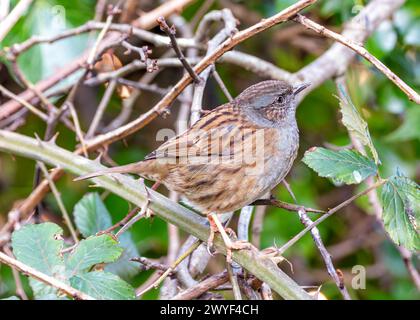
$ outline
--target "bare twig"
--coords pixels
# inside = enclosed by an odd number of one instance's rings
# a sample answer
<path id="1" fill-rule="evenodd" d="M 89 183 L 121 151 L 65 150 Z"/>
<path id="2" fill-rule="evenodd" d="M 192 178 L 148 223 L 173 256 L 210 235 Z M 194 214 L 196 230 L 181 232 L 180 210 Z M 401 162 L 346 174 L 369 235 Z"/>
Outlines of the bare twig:
<path id="1" fill-rule="evenodd" d="M 350 296 L 344 284 L 339 277 L 335 268 L 332 261 L 331 256 L 325 247 L 320 235 L 319 230 L 314 226 L 310 231 L 316 246 L 320 252 L 324 260 L 328 272 L 332 278 L 335 282 L 338 288 L 343 296 L 345 300 L 351 300 Z M 301 221 L 306 227 L 312 224 L 313 222 L 307 215 L 304 209 L 298 210 L 299 217 Z"/>
<path id="2" fill-rule="evenodd" d="M 233 100 L 233 98 L 227 88 L 220 76 L 215 67 L 214 67 L 212 71 L 212 74 L 214 78 L 218 84 L 221 89 L 228 100 L 229 102 Z"/>
<path id="3" fill-rule="evenodd" d="M 226 264 L 230 282 L 232 286 L 232 289 L 235 300 L 242 300 L 241 292 L 239 287 L 237 275 L 233 272 L 232 267 L 230 264 L 231 263 L 228 263 Z"/>
<path id="4" fill-rule="evenodd" d="M 329 274 L 335 282 L 337 287 L 345 300 L 351 300 L 350 296 L 343 282 L 333 264 L 330 253 L 326 249 L 319 232 L 318 228 L 314 227 L 310 231 L 313 239 L 317 248 L 321 254 L 327 268 Z M 313 222 L 308 216 L 304 208 L 302 206 L 298 211 L 298 213 L 300 220 L 305 227 L 310 226 Z M 283 179 L 283 184 L 293 199 L 295 203 L 297 203 L 297 199 L 293 191 L 287 181 Z"/>
<path id="5" fill-rule="evenodd" d="M 100 103 L 97 108 L 93 119 L 89 128 L 86 134 L 85 138 L 88 139 L 93 137 L 104 114 L 104 112 L 110 101 L 117 84 L 117 80 L 111 80 L 102 98 Z"/>
<path id="6" fill-rule="evenodd" d="M 227 271 L 217 274 L 213 275 L 210 277 L 200 282 L 194 286 L 187 289 L 183 291 L 171 299 L 176 300 L 190 300 L 199 297 L 203 294 L 227 282 L 229 280 Z"/>
<path id="7" fill-rule="evenodd" d="M 152 261 L 151 260 L 144 257 L 137 257 L 139 258 L 134 258 L 130 259 L 131 261 L 138 262 L 142 265 L 142 269 L 143 271 L 153 269 L 162 271 L 166 271 L 169 267 L 160 263 Z"/>
<path id="8" fill-rule="evenodd" d="M 64 283 L 29 266 L 13 258 L 12 258 L 1 252 L 0 253 L 0 262 L 5 264 L 21 272 L 26 275 L 38 280 L 52 287 L 56 288 L 71 297 L 78 300 L 96 300 L 88 295 Z"/>
<path id="9" fill-rule="evenodd" d="M 0 26 L 0 44 L 4 38 L 17 22 L 26 12 L 28 8 L 34 0 L 20 0 L 19 2 L 13 9 L 5 19 L 1 21 Z"/>
<path id="10" fill-rule="evenodd" d="M 363 191 L 355 195 L 344 201 L 335 207 L 329 210 L 323 215 L 315 221 L 306 227 L 300 232 L 296 235 L 284 245 L 278 249 L 278 254 L 282 254 L 289 248 L 293 245 L 309 231 L 325 220 L 332 215 L 344 207 L 348 205 L 356 199 L 362 196 L 367 194 L 372 191 L 384 184 L 388 180 L 380 180 L 367 188 Z"/>
<path id="11" fill-rule="evenodd" d="M 306 27 L 311 29 L 320 34 L 335 40 L 356 52 L 370 62 L 380 71 L 386 76 L 406 94 L 410 100 L 420 104 L 420 95 L 409 86 L 379 60 L 368 52 L 363 46 L 349 39 L 342 35 L 338 34 L 303 16 L 298 14 L 294 19 L 295 21 L 300 23 Z"/>
<path id="12" fill-rule="evenodd" d="M 72 223 L 69 215 L 65 207 L 60 194 L 49 174 L 48 170 L 43 162 L 38 162 L 38 165 L 43 173 L 45 177 L 48 181 L 50 185 L 51 191 L 52 191 L 55 198 L 65 221 L 72 237 L 75 244 L 79 242 L 76 232 Z"/>
<path id="13" fill-rule="evenodd" d="M 48 121 L 48 116 L 44 113 L 23 99 L 17 95 L 16 95 L 5 88 L 4 86 L 0 85 L 0 92 L 4 95 L 10 98 L 15 100 L 20 103 L 30 111 L 46 122 Z"/>
<path id="14" fill-rule="evenodd" d="M 303 207 L 298 205 L 292 204 L 278 200 L 274 198 L 269 198 L 271 199 L 259 199 L 253 202 L 251 205 L 260 206 L 265 206 L 269 205 L 284 209 L 288 211 L 295 212 L 297 212 Z M 304 207 L 305 211 L 308 212 L 324 214 L 326 213 L 326 211 L 307 207 Z"/>
<path id="15" fill-rule="evenodd" d="M 88 69 L 92 69 L 93 65 L 94 62 L 101 42 L 104 38 L 109 29 L 115 15 L 119 12 L 119 8 L 121 1 L 119 1 L 119 3 L 114 7 L 110 10 L 104 26 L 100 32 L 93 46 L 90 51 L 88 56 L 86 62 Z"/>
<path id="16" fill-rule="evenodd" d="M 19 271 L 14 268 L 12 268 L 13 277 L 15 282 L 16 288 L 16 294 L 23 300 L 28 300 L 28 298 L 24 290 L 20 276 Z M 8 246 L 4 246 L 3 249 L 4 251 L 9 257 L 14 258 L 13 254 L 9 247 Z"/>
<path id="17" fill-rule="evenodd" d="M 167 34 L 171 41 L 171 45 L 177 56 L 183 65 L 186 70 L 194 81 L 195 82 L 197 83 L 202 82 L 200 78 L 189 63 L 182 52 L 177 42 L 176 36 L 176 31 L 175 26 L 169 27 L 167 23 L 166 22 L 164 17 L 160 17 L 156 20 L 160 26 L 161 30 L 165 32 Z"/>
<path id="18" fill-rule="evenodd" d="M 158 7 L 151 11 L 146 14 L 142 15 L 139 19 L 134 22 L 133 25 L 141 29 L 147 29 L 153 27 L 157 25 L 156 19 L 161 16 L 167 17 L 176 12 L 181 12 L 183 8 L 195 1 L 196 0 L 171 0 L 167 1 Z"/>
<path id="19" fill-rule="evenodd" d="M 170 273 L 174 271 L 177 266 L 186 258 L 200 245 L 200 241 L 198 239 L 193 245 L 174 261 L 160 277 L 152 284 L 146 288 L 141 292 L 136 295 L 138 296 L 142 295 L 146 292 L 153 288 L 157 288 L 160 284 Z"/>

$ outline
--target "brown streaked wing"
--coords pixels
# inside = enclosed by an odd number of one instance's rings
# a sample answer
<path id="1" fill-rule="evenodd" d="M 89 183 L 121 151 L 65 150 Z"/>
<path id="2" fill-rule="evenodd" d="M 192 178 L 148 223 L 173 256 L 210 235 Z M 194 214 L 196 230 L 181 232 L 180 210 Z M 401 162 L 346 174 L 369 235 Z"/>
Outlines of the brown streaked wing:
<path id="1" fill-rule="evenodd" d="M 239 109 L 229 104 L 225 104 L 217 108 L 204 116 L 199 120 L 188 130 L 182 134 L 169 140 L 145 158 L 145 160 L 154 159 L 179 159 L 188 157 L 191 162 L 196 161 L 201 162 L 203 157 L 208 158 L 209 156 L 222 157 L 231 157 L 235 151 L 243 150 L 243 145 L 245 141 L 255 129 L 246 119 Z"/>

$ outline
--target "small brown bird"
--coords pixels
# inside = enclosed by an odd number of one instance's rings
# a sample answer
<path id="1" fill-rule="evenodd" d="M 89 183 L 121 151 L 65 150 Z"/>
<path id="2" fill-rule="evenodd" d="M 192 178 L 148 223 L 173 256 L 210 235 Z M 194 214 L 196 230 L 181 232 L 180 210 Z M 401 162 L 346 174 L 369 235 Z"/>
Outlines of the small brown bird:
<path id="1" fill-rule="evenodd" d="M 237 210 L 257 200 L 281 182 L 289 171 L 297 154 L 299 142 L 299 134 L 295 114 L 297 104 L 295 96 L 310 85 L 305 83 L 294 87 L 285 81 L 276 81 L 272 80 L 258 83 L 246 89 L 232 101 L 216 108 L 204 116 L 185 132 L 167 141 L 140 162 L 112 168 L 86 175 L 75 180 L 80 180 L 113 173 L 134 173 L 148 179 L 163 183 L 168 189 L 178 192 L 190 201 L 192 205 L 208 217 L 212 229 L 208 242 L 208 249 L 212 246 L 215 231 L 220 232 L 227 248 L 227 259 L 231 262 L 231 250 L 245 248 L 250 244 L 239 241 L 232 242 L 216 214 Z"/>

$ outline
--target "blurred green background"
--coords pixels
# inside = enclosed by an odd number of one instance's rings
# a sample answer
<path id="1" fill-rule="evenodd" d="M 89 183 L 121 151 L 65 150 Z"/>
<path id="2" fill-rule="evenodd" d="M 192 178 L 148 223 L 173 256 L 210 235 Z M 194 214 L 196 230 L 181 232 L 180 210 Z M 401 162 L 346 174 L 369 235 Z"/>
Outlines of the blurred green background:
<path id="1" fill-rule="evenodd" d="M 362 198 L 319 225 L 321 234 L 333 258 L 335 266 L 343 271 L 352 296 L 357 299 L 419 299 L 420 296 L 407 273 L 400 256 L 373 218 L 366 198 Z M 399 168 L 414 181 L 419 181 L 420 125 L 420 109 L 385 77 L 369 64 L 359 58 L 348 68 L 347 79 L 353 101 L 367 121 L 375 145 L 382 161 L 381 174 L 386 177 Z M 328 143 L 342 146 L 350 143 L 347 132 L 340 122 L 335 84 L 331 79 L 306 97 L 299 107 L 297 114 L 301 135 L 299 155 L 287 179 L 301 204 L 324 209 L 335 206 L 356 192 L 354 186 L 334 186 L 329 180 L 319 177 L 300 161 L 305 150 L 313 146 L 322 146 Z M 394 14 L 392 21 L 384 22 L 367 42 L 366 48 L 418 92 L 420 88 L 420 1 L 410 0 Z M 306 30 L 289 37 L 284 29 L 294 27 L 293 23 L 289 22 L 250 39 L 235 49 L 255 55 L 291 72 L 297 71 L 318 57 L 332 43 Z M 54 31 L 48 24 L 57 22 L 49 9 L 57 4 L 65 8 L 65 28 L 74 27 L 93 18 L 96 1 L 39 0 L 35 2 L 27 16 L 18 23 L 3 42 L 2 47 L 21 42 L 35 34 L 47 35 Z M 327 273 L 323 261 L 310 236 L 306 235 L 284 255 L 293 264 L 294 274 L 286 263 L 281 267 L 302 285 L 322 285 L 322 292 L 330 299 L 339 299 L 340 295 Z M 37 46 L 21 56 L 20 65 L 31 80 L 35 82 L 46 77 L 84 51 L 88 36 L 79 36 L 48 46 Z M 15 202 L 28 196 L 32 190 L 34 169 L 34 161 L 0 153 L 0 228 Z M 172 108 L 172 115 L 166 119 L 158 119 L 122 143 L 113 143 L 109 153 L 115 161 L 122 164 L 140 160 L 158 145 L 153 136 L 161 128 L 173 128 L 174 118 L 179 109 L 176 103 Z M 167 224 L 158 218 L 137 222 L 131 233 L 140 255 L 152 258 L 165 257 L 167 249 Z M 262 249 L 274 244 L 281 246 L 303 228 L 296 215 L 277 208 L 269 208 L 264 220 L 261 244 Z M 343 23 L 354 16 L 365 2 L 349 0 L 322 0 L 307 10 L 314 19 L 335 30 L 341 30 Z M 294 2 L 289 0 L 247 1 L 216 1 L 211 8 L 217 9 L 230 4 L 242 7 L 249 13 L 248 19 L 238 16 L 242 29 L 253 23 L 253 18 L 270 16 Z M 238 67 L 226 64 L 218 64 L 217 68 L 233 96 L 248 86 L 263 79 Z M 76 107 L 81 116 L 82 126 L 87 128 L 104 88 L 83 90 L 84 96 L 78 97 Z M 75 203 L 89 190 L 86 184 L 72 182 L 72 176 L 67 175 L 59 181 L 58 186 L 67 209 L 71 211 Z M 111 194 L 106 196 L 105 202 L 115 222 L 123 218 L 129 209 L 127 202 Z M 0 298 L 14 295 L 14 282 L 9 268 L 0 265 Z M 206 90 L 205 107 L 211 108 L 225 102 L 226 98 L 211 79 Z M 350 284 L 354 265 L 363 265 L 367 271 L 367 283 L 365 290 L 352 290 Z M 43 135 L 46 125 L 33 116 L 29 116 L 25 124 L 17 131 L 30 136 Z M 174 84 L 181 75 L 180 69 L 168 69 L 157 75 L 157 84 L 164 87 Z M 75 134 L 59 125 L 58 145 L 70 150 L 76 146 Z M 147 110 L 160 98 L 155 95 L 143 94 L 135 106 L 133 118 Z M 107 123 L 120 112 L 121 99 L 114 96 L 105 116 Z M 50 194 L 45 201 L 45 210 L 61 219 L 55 199 Z M 182 13 L 188 21 L 193 17 L 204 1 L 196 1 Z M 17 92 L 19 90 L 10 74 L 2 70 L 1 81 Z M 142 284 L 151 272 L 142 272 L 128 280 L 135 286 Z M 292 202 L 286 190 L 281 185 L 273 192 L 281 200 Z M 146 299 L 157 298 L 157 290 L 145 294 Z M 145 2 L 152 8 L 157 1 Z M 158 57 L 159 49 L 151 57 Z M 138 79 L 139 75 L 133 75 L 132 79 Z M 59 105 L 62 100 L 54 101 Z"/>

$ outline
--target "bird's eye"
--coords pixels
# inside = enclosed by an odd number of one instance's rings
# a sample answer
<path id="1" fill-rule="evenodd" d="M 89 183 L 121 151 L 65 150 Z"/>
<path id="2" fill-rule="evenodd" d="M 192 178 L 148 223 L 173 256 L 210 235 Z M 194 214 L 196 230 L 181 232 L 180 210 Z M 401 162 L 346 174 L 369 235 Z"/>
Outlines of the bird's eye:
<path id="1" fill-rule="evenodd" d="M 284 96 L 279 96 L 276 101 L 277 103 L 282 104 L 283 104 L 285 100 Z"/>

